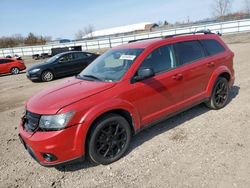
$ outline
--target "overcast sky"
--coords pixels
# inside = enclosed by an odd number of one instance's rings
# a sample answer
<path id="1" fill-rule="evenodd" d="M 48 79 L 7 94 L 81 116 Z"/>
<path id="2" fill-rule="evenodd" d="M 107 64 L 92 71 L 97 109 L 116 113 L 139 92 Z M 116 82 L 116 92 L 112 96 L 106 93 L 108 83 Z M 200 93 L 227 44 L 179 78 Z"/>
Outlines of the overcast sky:
<path id="1" fill-rule="evenodd" d="M 185 21 L 189 18 L 191 20 L 198 20 L 213 16 L 212 15 L 212 5 L 214 0 L 89 0 L 35 0 L 0 0 L 0 36 L 9 36 L 13 34 L 19 34 L 26 35 L 30 32 L 32 32 L 39 35 L 50 36 L 54 39 L 59 37 L 73 39 L 76 32 L 81 29 L 90 24 L 93 25 L 95 30 L 143 22 L 156 22 L 166 20 L 169 22 L 173 23 L 177 21 Z M 243 0 L 234 0 L 233 7 L 234 10 L 241 10 L 243 7 Z"/>

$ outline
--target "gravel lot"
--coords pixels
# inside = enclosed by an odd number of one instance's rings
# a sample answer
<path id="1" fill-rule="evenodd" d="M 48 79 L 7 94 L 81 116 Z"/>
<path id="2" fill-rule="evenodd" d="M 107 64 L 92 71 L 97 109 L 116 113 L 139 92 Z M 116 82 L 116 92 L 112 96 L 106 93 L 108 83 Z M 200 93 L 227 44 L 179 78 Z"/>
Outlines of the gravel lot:
<path id="1" fill-rule="evenodd" d="M 24 74 L 13 76 L 9 75 L 0 77 L 0 158 L 0 187 L 228 187 L 250 187 L 250 68 L 249 64 L 250 54 L 250 45 L 249 34 L 243 37 L 229 36 L 225 38 L 236 55 L 235 60 L 236 81 L 231 93 L 230 103 L 224 109 L 217 111 L 209 110 L 202 105 L 200 105 L 167 120 L 138 134 L 133 138 L 131 146 L 125 157 L 110 165 L 104 166 L 100 165 L 94 166 L 88 162 L 79 163 L 59 168 L 45 168 L 36 163 L 28 154 L 24 149 L 17 137 L 18 131 L 17 127 L 23 110 L 23 106 L 26 100 L 32 95 L 38 91 L 50 85 L 56 84 L 62 80 L 58 80 L 48 83 L 33 83 L 28 80 Z M 30 66 L 31 62 L 26 65 Z"/>

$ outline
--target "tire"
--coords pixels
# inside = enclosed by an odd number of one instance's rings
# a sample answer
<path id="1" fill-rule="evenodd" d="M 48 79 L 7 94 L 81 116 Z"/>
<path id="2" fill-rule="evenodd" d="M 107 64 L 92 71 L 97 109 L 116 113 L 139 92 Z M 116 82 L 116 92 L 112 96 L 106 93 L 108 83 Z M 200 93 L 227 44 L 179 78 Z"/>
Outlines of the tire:
<path id="1" fill-rule="evenodd" d="M 109 114 L 104 116 L 96 122 L 91 130 L 87 148 L 88 154 L 91 161 L 97 164 L 101 164 L 106 165 L 118 160 L 122 157 L 128 148 L 131 140 L 131 134 L 132 136 L 130 125 L 124 117 L 114 114 Z"/>
<path id="2" fill-rule="evenodd" d="M 11 68 L 11 74 L 15 75 L 18 74 L 19 74 L 20 70 L 16 67 L 12 67 L 14 68 Z"/>
<path id="3" fill-rule="evenodd" d="M 54 76 L 52 72 L 47 70 L 47 71 L 42 72 L 41 79 L 42 81 L 47 82 L 52 81 L 54 78 Z"/>
<path id="4" fill-rule="evenodd" d="M 212 94 L 209 100 L 205 103 L 207 107 L 217 110 L 222 108 L 225 107 L 228 101 L 229 97 L 229 93 L 230 89 L 229 87 L 228 80 L 226 78 L 222 77 L 218 77 L 216 81 L 213 89 Z"/>

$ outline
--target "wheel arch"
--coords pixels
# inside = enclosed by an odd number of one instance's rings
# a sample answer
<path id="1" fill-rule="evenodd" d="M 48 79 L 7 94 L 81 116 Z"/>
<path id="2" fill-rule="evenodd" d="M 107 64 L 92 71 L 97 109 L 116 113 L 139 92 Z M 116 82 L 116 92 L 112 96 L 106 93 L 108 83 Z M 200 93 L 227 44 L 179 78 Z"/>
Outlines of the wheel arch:
<path id="1" fill-rule="evenodd" d="M 89 138 L 90 140 L 92 130 L 95 125 L 96 122 L 105 116 L 109 114 L 114 114 L 119 115 L 123 117 L 128 121 L 132 134 L 132 135 L 136 133 L 135 122 L 133 116 L 129 110 L 122 108 L 113 108 L 115 109 L 110 109 L 100 114 L 93 120 L 92 121 L 87 129 L 87 131 L 85 139 L 83 144 L 84 146 L 85 154 L 87 154 L 88 150 Z"/>
<path id="2" fill-rule="evenodd" d="M 219 77 L 223 77 L 227 79 L 230 82 L 232 78 L 232 74 L 230 70 L 225 66 L 221 66 L 217 68 L 212 74 L 208 83 L 206 90 L 207 97 L 210 97 L 212 93 L 213 89 L 215 83 L 217 78 Z"/>
<path id="3" fill-rule="evenodd" d="M 7 72 L 11 73 L 12 69 L 15 68 L 17 68 L 20 72 L 20 68 L 17 66 L 14 65 L 9 67 L 9 71 Z"/>

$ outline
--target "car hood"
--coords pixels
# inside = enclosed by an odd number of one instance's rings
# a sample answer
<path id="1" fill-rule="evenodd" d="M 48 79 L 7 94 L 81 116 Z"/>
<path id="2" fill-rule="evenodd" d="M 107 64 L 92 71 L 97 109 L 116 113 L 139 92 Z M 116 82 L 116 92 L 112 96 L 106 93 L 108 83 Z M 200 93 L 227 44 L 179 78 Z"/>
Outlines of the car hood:
<path id="1" fill-rule="evenodd" d="M 55 86 L 41 91 L 33 96 L 27 101 L 26 106 L 27 110 L 38 114 L 55 114 L 62 108 L 66 106 L 93 95 L 97 94 L 114 86 L 115 84 L 116 83 L 102 82 L 90 81 L 82 80 L 75 78 L 71 78 Z"/>
<path id="2" fill-rule="evenodd" d="M 28 70 L 29 71 L 33 69 L 40 68 L 44 68 L 42 67 L 52 64 L 50 63 L 46 62 L 42 62 L 31 66 Z"/>

